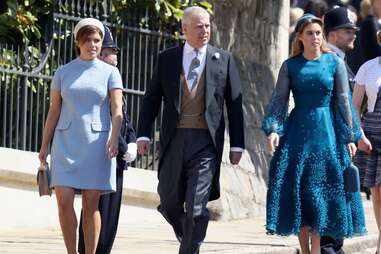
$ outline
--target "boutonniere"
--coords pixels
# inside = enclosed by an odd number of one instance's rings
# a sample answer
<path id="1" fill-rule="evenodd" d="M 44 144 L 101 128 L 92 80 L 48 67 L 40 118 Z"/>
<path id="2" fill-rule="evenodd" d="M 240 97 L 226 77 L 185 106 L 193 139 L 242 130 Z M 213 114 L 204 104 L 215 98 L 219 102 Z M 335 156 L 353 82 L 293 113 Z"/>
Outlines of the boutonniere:
<path id="1" fill-rule="evenodd" d="M 219 52 L 215 52 L 212 57 L 213 60 L 218 60 L 220 57 L 220 53 Z"/>

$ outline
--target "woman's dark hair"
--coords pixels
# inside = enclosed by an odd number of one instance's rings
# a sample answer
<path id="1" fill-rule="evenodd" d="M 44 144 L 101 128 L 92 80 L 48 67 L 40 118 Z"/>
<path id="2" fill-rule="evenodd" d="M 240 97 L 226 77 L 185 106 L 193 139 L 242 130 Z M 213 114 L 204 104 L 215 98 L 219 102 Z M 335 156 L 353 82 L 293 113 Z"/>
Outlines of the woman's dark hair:
<path id="1" fill-rule="evenodd" d="M 305 13 L 309 13 L 314 15 L 319 18 L 322 18 L 324 14 L 328 11 L 328 4 L 323 0 L 309 0 L 306 4 L 304 8 Z"/>
<path id="2" fill-rule="evenodd" d="M 76 35 L 76 52 L 79 57 L 80 53 L 80 50 L 79 45 L 83 43 L 87 38 L 90 35 L 94 33 L 98 33 L 102 39 L 103 37 L 102 31 L 97 27 L 92 25 L 86 25 L 79 30 Z"/>

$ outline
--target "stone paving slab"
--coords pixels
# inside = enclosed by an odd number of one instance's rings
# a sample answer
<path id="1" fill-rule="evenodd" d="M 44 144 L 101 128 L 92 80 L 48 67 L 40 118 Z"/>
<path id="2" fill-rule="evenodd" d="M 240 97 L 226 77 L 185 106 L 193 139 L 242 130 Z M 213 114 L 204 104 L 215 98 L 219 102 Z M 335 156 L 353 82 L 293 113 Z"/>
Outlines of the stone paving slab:
<path id="1" fill-rule="evenodd" d="M 56 254 L 65 253 L 64 245 L 59 228 L 55 196 L 39 198 L 38 193 L 32 190 L 25 190 L 10 186 L 0 186 L 0 253 L 19 254 Z M 257 217 L 252 219 L 229 221 L 210 221 L 207 238 L 202 247 L 202 254 L 263 254 L 267 253 L 292 254 L 297 253 L 298 242 L 296 237 L 282 237 L 266 235 L 264 227 L 265 217 Z M 157 254 L 177 254 L 178 244 L 170 227 L 157 211 L 153 209 L 123 205 L 121 211 L 119 229 L 112 253 L 117 254 Z M 352 238 L 345 241 L 345 247 L 347 254 L 373 253 L 377 238 L 377 229 L 373 214 L 371 202 L 364 199 L 364 204 L 367 220 L 368 236 Z M 80 205 L 80 198 L 76 198 L 75 207 L 78 215 Z"/>
<path id="2" fill-rule="evenodd" d="M 204 244 L 203 244 L 201 253 L 208 254 L 263 254 L 267 253 L 292 254 L 297 253 L 298 242 L 296 236 L 288 237 L 281 237 L 266 235 L 264 229 L 264 216 L 252 219 L 222 222 L 212 221 L 209 226 L 208 235 Z M 178 243 L 174 237 L 172 230 L 162 218 L 159 213 L 152 209 L 130 206 L 122 206 L 119 228 L 117 236 L 112 253 L 115 254 L 129 253 L 134 254 L 176 254 L 178 249 Z M 38 227 L 19 227 L 15 229 L 0 230 L 0 253 L 19 254 L 50 254 L 65 253 L 64 245 L 58 225 Z M 373 253 L 377 237 L 377 231 L 371 209 L 371 202 L 365 200 L 364 203 L 367 212 L 369 235 L 346 240 L 345 243 L 347 254 Z M 36 195 L 32 191 L 29 195 Z"/>

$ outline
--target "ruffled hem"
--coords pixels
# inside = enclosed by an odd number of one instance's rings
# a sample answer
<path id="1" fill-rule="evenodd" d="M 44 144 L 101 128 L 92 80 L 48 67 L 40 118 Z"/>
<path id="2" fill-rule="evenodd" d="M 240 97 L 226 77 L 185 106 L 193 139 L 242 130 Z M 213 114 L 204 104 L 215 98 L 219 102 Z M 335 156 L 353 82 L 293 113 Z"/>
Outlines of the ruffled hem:
<path id="1" fill-rule="evenodd" d="M 336 239 L 349 238 L 357 237 L 367 235 L 367 228 L 363 227 L 357 230 L 353 233 L 344 235 L 338 234 L 335 232 L 326 232 L 328 231 L 321 232 L 320 233 L 318 229 L 310 227 L 310 232 L 316 232 L 320 235 L 328 236 L 332 237 Z M 300 228 L 296 229 L 293 229 L 289 231 L 284 231 L 280 232 L 276 230 L 276 226 L 275 225 L 271 226 L 266 225 L 266 234 L 269 235 L 276 235 L 280 236 L 285 237 L 292 235 L 296 235 L 297 236 L 300 232 Z"/>

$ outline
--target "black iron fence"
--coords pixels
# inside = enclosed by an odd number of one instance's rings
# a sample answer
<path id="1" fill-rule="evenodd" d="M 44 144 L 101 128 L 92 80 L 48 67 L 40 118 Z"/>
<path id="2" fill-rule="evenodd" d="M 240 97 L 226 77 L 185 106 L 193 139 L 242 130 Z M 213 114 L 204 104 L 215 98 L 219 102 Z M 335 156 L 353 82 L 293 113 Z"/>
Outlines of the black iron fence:
<path id="1" fill-rule="evenodd" d="M 171 34 L 162 33 L 150 28 L 150 23 L 154 27 L 155 22 L 149 22 L 150 14 L 148 10 L 141 13 L 131 13 L 131 17 L 126 23 L 121 23 L 118 17 L 118 13 L 113 12 L 111 0 L 58 0 L 55 5 L 51 24 L 47 24 L 49 27 L 48 32 L 50 39 L 40 45 L 30 45 L 26 42 L 20 47 L 16 48 L 1 42 L 0 44 L 0 146 L 30 151 L 39 151 L 45 119 L 49 106 L 49 92 L 50 82 L 57 67 L 70 61 L 76 57 L 74 40 L 72 34 L 75 24 L 83 17 L 96 17 L 110 27 L 119 48 L 119 62 L 118 66 L 124 82 L 124 93 L 127 103 L 127 108 L 133 124 L 136 130 L 139 113 L 139 108 L 142 97 L 152 75 L 157 54 L 163 49 L 178 44 L 180 40 Z M 152 135 L 153 139 L 151 150 L 148 156 L 138 158 L 133 166 L 155 170 L 157 166 L 158 151 L 158 134 L 160 127 L 161 116 L 159 116 L 154 126 Z M 141 20 L 145 20 L 145 28 L 141 28 Z"/>

